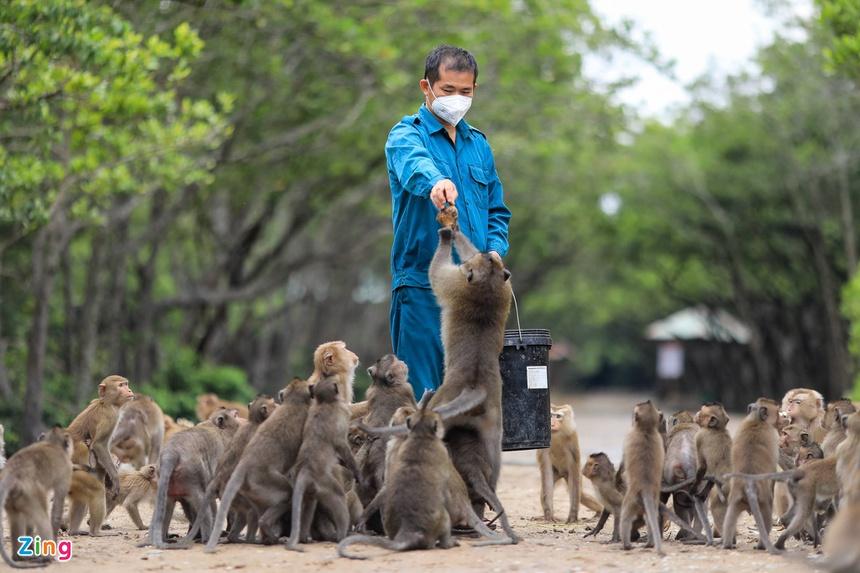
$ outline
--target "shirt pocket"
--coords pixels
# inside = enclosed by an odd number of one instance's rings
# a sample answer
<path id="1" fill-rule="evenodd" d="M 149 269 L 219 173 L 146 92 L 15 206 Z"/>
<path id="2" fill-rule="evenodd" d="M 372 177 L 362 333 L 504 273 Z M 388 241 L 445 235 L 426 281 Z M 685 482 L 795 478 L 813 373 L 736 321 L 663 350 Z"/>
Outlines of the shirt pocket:
<path id="1" fill-rule="evenodd" d="M 488 208 L 488 193 L 489 179 L 484 168 L 479 165 L 469 164 L 469 172 L 471 177 L 475 184 L 477 206 L 484 210 Z"/>

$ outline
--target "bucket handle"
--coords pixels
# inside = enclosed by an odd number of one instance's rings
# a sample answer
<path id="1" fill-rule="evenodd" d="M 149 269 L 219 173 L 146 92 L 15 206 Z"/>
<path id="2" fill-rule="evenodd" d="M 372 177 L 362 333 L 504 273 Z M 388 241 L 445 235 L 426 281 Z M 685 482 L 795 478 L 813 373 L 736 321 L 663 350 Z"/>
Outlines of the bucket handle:
<path id="1" fill-rule="evenodd" d="M 511 291 L 515 309 L 515 315 L 517 323 L 517 328 L 519 335 L 519 344 L 515 347 L 519 350 L 525 349 L 525 345 L 523 339 L 522 332 L 518 310 L 518 305 L 516 296 L 514 292 L 512 284 L 511 285 Z"/>

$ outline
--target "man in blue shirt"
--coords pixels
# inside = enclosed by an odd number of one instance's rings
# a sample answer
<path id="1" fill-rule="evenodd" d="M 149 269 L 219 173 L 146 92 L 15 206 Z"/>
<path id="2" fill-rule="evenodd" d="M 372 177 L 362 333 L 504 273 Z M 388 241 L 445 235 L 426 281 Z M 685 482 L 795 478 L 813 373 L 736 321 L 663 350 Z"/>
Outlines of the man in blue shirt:
<path id="1" fill-rule="evenodd" d="M 426 58 L 424 78 L 418 82 L 425 99 L 417 114 L 406 116 L 391 129 L 385 148 L 393 207 L 394 238 L 391 252 L 392 298 L 390 313 L 390 329 L 394 353 L 408 365 L 411 383 L 418 397 L 426 390 L 438 388 L 442 381 L 444 359 L 440 331 L 440 310 L 430 287 L 428 269 L 438 243 L 436 213 L 447 202 L 454 204 L 459 212 L 459 227 L 479 250 L 505 256 L 508 250 L 508 225 L 511 215 L 504 203 L 502 186 L 497 174 L 492 152 L 485 135 L 462 120 L 471 103 L 477 84 L 478 67 L 474 57 L 466 50 L 450 46 L 439 46 Z"/>

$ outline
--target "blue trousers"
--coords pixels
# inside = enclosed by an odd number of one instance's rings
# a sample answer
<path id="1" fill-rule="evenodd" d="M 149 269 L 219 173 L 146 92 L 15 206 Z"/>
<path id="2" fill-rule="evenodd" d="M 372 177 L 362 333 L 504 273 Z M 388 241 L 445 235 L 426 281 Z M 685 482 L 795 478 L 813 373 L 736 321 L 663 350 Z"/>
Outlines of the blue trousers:
<path id="1" fill-rule="evenodd" d="M 406 363 L 409 369 L 409 379 L 418 400 L 426 390 L 434 390 L 442 384 L 444 365 L 444 355 L 441 337 L 441 311 L 431 289 L 415 287 L 404 286 L 396 289 L 392 294 L 390 313 L 390 331 L 394 355 Z"/>

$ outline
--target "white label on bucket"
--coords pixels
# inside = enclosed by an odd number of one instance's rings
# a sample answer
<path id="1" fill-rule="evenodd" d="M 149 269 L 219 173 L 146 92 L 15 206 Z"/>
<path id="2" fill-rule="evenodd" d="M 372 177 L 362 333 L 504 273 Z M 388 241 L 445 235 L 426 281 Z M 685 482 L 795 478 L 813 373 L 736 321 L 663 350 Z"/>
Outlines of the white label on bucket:
<path id="1" fill-rule="evenodd" d="M 529 389 L 548 389 L 548 381 L 547 366 L 527 366 L 527 384 Z"/>

